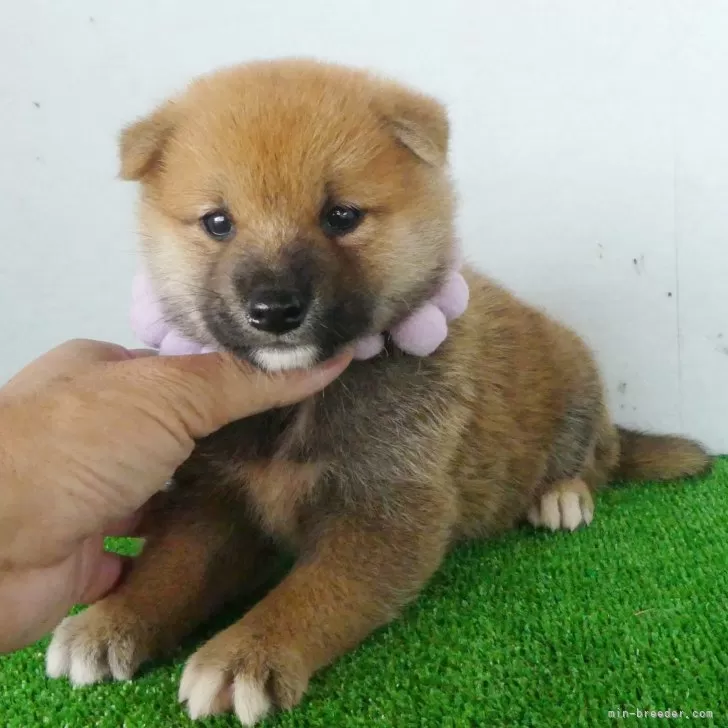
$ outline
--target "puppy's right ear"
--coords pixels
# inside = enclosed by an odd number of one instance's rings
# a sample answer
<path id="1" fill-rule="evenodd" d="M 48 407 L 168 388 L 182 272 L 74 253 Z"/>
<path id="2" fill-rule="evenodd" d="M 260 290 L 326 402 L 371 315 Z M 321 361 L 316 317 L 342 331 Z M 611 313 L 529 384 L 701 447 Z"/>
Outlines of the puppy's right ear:
<path id="1" fill-rule="evenodd" d="M 171 102 L 162 106 L 150 115 L 128 126 L 121 132 L 119 145 L 120 163 L 120 177 L 125 180 L 136 181 L 140 180 L 159 164 L 164 147 L 174 130 L 176 113 Z"/>

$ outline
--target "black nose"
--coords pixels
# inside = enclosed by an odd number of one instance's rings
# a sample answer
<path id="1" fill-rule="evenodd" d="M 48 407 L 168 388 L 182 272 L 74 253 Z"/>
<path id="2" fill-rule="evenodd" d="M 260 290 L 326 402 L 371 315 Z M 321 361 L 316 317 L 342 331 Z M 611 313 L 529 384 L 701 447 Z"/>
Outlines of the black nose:
<path id="1" fill-rule="evenodd" d="M 258 330 L 276 334 L 283 334 L 299 327 L 305 318 L 309 304 L 300 293 L 288 290 L 271 288 L 255 290 L 249 297 L 247 308 L 247 316 L 251 325 Z"/>

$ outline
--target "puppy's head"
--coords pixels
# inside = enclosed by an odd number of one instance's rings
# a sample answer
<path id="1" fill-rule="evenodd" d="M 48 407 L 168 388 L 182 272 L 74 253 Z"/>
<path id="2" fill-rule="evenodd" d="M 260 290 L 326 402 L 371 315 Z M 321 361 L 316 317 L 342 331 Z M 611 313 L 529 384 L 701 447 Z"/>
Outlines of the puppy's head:
<path id="1" fill-rule="evenodd" d="M 359 71 L 307 61 L 260 62 L 230 69 L 197 80 L 181 95 L 123 131 L 121 139 L 121 177 L 142 182 L 141 221 L 144 254 L 168 320 L 186 335 L 208 344 L 216 344 L 268 370 L 311 366 L 362 335 L 384 331 L 428 298 L 443 280 L 453 256 L 452 195 L 446 169 L 448 126 L 444 110 L 435 100 Z"/>

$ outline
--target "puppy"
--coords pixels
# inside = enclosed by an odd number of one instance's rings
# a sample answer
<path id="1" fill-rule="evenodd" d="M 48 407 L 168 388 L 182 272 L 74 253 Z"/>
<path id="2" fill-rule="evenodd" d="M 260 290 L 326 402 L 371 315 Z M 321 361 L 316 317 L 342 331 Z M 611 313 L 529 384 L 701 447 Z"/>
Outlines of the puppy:
<path id="1" fill-rule="evenodd" d="M 527 519 L 536 525 L 572 529 L 592 519 L 594 492 L 612 478 L 674 478 L 706 470 L 711 460 L 699 445 L 679 438 L 648 436 L 617 429 L 610 420 L 595 360 L 577 336 L 472 270 L 466 270 L 472 303 L 435 356 L 412 358 L 391 346 L 375 360 L 356 362 L 322 394 L 298 406 L 274 411 L 234 424 L 203 441 L 175 477 L 175 487 L 155 497 L 143 527 L 145 549 L 115 593 L 58 627 L 47 655 L 47 674 L 87 685 L 103 678 L 130 679 L 142 662 L 171 649 L 226 602 L 239 599 L 272 577 L 281 549 L 295 552 L 297 561 L 289 574 L 240 620 L 200 648 L 187 662 L 178 693 L 193 718 L 233 709 L 243 724 L 252 725 L 274 708 L 290 708 L 300 701 L 311 675 L 394 618 L 432 576 L 449 548 L 461 539 L 493 536 Z M 387 330 L 432 295 L 448 272 L 455 249 L 453 192 L 447 169 L 448 123 L 444 109 L 431 98 L 360 71 L 305 61 L 276 61 L 227 69 L 194 82 L 186 92 L 122 132 L 121 177 L 140 182 L 143 252 L 169 320 L 186 335 L 269 370 L 313 366 L 363 335 Z"/>

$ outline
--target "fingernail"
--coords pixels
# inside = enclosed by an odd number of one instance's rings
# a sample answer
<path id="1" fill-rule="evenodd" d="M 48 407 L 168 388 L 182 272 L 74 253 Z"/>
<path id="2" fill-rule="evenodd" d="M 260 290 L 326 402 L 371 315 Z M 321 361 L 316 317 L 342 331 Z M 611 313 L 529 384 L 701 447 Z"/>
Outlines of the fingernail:
<path id="1" fill-rule="evenodd" d="M 352 348 L 348 348 L 338 353 L 333 357 L 320 364 L 317 368 L 323 371 L 329 371 L 333 369 L 337 369 L 342 367 L 342 364 L 348 365 L 352 359 L 354 351 Z"/>
<path id="2" fill-rule="evenodd" d="M 350 349 L 346 349 L 330 359 L 317 366 L 313 371 L 314 378 L 320 382 L 328 383 L 334 379 L 345 370 L 352 360 L 353 351 Z"/>

